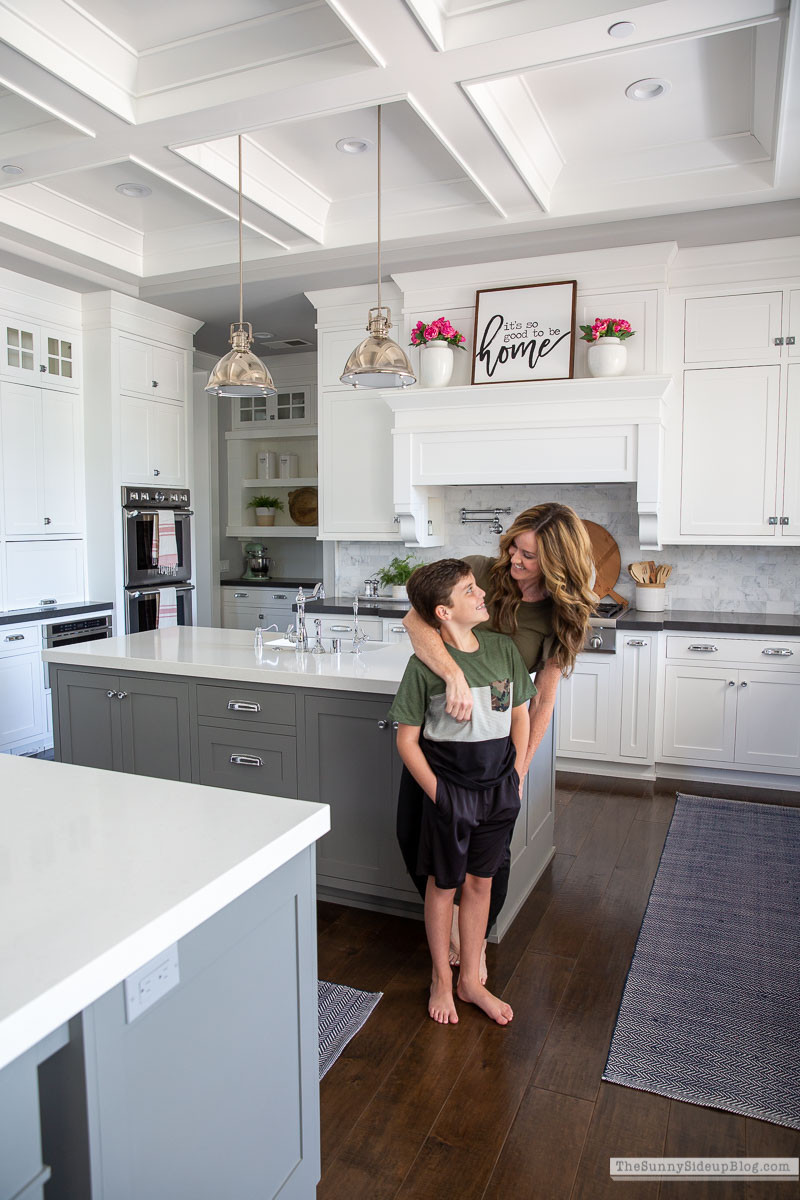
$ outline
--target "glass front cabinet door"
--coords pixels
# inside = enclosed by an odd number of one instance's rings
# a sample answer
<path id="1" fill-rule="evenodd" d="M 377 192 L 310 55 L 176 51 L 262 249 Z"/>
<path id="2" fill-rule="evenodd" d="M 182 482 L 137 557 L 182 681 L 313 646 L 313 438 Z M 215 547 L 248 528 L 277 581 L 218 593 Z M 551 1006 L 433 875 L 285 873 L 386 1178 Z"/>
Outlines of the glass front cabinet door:
<path id="1" fill-rule="evenodd" d="M 7 320 L 3 322 L 4 333 L 1 372 L 5 376 L 36 385 L 75 388 L 79 387 L 77 356 L 77 344 L 74 336 L 70 331 L 38 326 L 34 324 L 15 320 Z"/>

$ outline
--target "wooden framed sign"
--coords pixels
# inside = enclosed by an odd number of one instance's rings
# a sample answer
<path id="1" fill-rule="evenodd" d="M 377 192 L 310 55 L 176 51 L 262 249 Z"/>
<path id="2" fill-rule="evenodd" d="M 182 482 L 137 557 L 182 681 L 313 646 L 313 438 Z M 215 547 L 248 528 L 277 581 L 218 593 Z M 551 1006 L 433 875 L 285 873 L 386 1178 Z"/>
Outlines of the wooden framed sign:
<path id="1" fill-rule="evenodd" d="M 483 290 L 476 293 L 474 348 L 472 384 L 540 381 L 572 378 L 574 368 L 576 299 L 577 287 L 576 280 Z"/>

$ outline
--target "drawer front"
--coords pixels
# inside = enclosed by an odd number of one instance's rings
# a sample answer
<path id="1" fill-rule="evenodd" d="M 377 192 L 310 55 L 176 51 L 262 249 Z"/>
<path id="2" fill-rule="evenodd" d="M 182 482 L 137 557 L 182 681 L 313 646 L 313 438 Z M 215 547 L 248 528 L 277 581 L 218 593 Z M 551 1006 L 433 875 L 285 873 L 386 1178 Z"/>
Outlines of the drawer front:
<path id="1" fill-rule="evenodd" d="M 262 688 L 250 689 L 234 684 L 223 686 L 200 684 L 197 688 L 197 707 L 199 717 L 223 718 L 249 725 L 294 727 L 296 723 L 295 695 L 291 692 L 276 692 Z"/>
<path id="2" fill-rule="evenodd" d="M 344 640 L 352 640 L 355 624 L 352 615 L 343 614 L 339 616 L 321 617 L 321 631 L 324 638 L 340 637 Z M 383 621 L 379 618 L 359 618 L 359 626 L 368 636 L 369 640 L 378 641 L 383 641 Z M 309 633 L 313 634 L 315 627 L 313 623 L 315 618 L 307 613 L 306 622 Z"/>
<path id="3" fill-rule="evenodd" d="M 778 667 L 785 666 L 800 670 L 800 640 L 779 638 L 749 640 L 716 636 L 709 634 L 688 635 L 669 635 L 666 640 L 666 651 L 667 659 L 698 663 L 737 662 L 760 665 L 764 667 Z"/>
<path id="4" fill-rule="evenodd" d="M 200 724 L 198 728 L 200 784 L 223 787 L 266 795 L 297 797 L 297 783 L 296 738 L 288 735 L 246 732 L 215 725 Z"/>
<path id="5" fill-rule="evenodd" d="M 39 625 L 24 626 L 20 625 L 11 625 L 0 627 L 0 656 L 41 649 L 41 634 Z"/>

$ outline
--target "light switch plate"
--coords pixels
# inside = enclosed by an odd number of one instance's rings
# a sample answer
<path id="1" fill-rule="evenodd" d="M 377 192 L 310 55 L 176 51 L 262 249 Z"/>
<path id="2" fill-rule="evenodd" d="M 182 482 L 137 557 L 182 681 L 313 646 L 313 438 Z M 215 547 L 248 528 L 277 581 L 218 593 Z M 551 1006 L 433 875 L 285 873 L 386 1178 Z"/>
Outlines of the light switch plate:
<path id="1" fill-rule="evenodd" d="M 176 942 L 124 980 L 124 988 L 126 1011 L 126 1023 L 132 1022 L 177 985 L 180 981 L 178 953 L 178 946 Z"/>
<path id="2" fill-rule="evenodd" d="M 219 568 L 221 573 L 227 573 L 230 569 L 230 564 L 229 560 L 220 560 L 219 564 Z"/>

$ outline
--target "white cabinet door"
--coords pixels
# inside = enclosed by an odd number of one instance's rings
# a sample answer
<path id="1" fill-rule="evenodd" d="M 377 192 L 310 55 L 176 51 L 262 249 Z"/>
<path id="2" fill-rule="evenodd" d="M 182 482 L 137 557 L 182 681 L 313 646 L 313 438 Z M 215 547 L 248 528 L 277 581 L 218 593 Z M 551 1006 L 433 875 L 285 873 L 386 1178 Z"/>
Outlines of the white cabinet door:
<path id="1" fill-rule="evenodd" d="M 755 357 L 763 361 L 764 357 L 779 359 L 782 349 L 775 345 L 775 339 L 782 335 L 782 291 L 686 299 L 685 313 L 685 362 L 724 361 L 751 361 Z"/>
<path id="2" fill-rule="evenodd" d="M 363 391 L 327 392 L 323 395 L 320 425 L 320 538 L 331 539 L 399 540 L 398 529 L 394 522 L 393 497 L 392 412 L 383 401 Z"/>
<path id="3" fill-rule="evenodd" d="M 182 404 L 161 403 L 151 402 L 148 406 L 148 458 L 152 469 L 150 478 L 157 478 L 161 484 L 186 485 L 184 456 L 185 434 L 185 410 Z"/>
<path id="4" fill-rule="evenodd" d="M 152 356 L 151 348 L 148 343 L 138 341 L 122 335 L 119 339 L 119 383 L 121 392 L 149 396 L 153 393 Z"/>
<path id="5" fill-rule="evenodd" d="M 46 720 L 43 708 L 42 670 L 39 650 L 30 653 L 0 657 L 0 748 L 7 750 L 45 732 Z"/>
<path id="6" fill-rule="evenodd" d="M 795 339 L 794 344 L 787 347 L 787 353 L 790 358 L 800 357 L 800 289 L 796 289 L 789 292 L 788 317 L 785 327 L 786 335 Z"/>
<path id="7" fill-rule="evenodd" d="M 624 757 L 638 758 L 652 761 L 652 663 L 653 637 L 624 634 L 622 650 L 622 676 L 620 754 Z"/>
<path id="8" fill-rule="evenodd" d="M 3 375 L 35 386 L 39 381 L 39 329 L 35 324 L 11 317 L 3 322 L 4 342 L 1 369 Z"/>
<path id="9" fill-rule="evenodd" d="M 38 535 L 45 532 L 42 508 L 41 403 L 40 389 L 33 387 L 4 382 L 0 387 L 0 453 L 2 457 L 4 527 L 7 535 Z"/>
<path id="10" fill-rule="evenodd" d="M 164 400 L 183 401 L 185 397 L 185 356 L 182 350 L 172 347 L 140 341 L 124 336 L 119 337 L 119 365 L 120 391 L 127 393 Z"/>
<path id="11" fill-rule="evenodd" d="M 616 658 L 588 655 L 577 660 L 573 674 L 559 685 L 558 753 L 581 755 L 594 758 L 611 756 L 616 759 L 619 740 L 619 712 Z"/>
<path id="12" fill-rule="evenodd" d="M 6 603 L 10 609 L 31 607 L 50 600 L 59 602 L 82 601 L 84 597 L 84 542 L 76 539 L 44 540 L 33 542 L 8 542 L 5 547 Z"/>
<path id="13" fill-rule="evenodd" d="M 775 536 L 779 526 L 768 522 L 777 515 L 777 468 L 779 433 L 779 366 L 725 368 L 685 371 L 681 519 L 681 532 L 686 535 L 740 535 Z"/>
<path id="14" fill-rule="evenodd" d="M 734 669 L 688 666 L 681 663 L 667 663 L 665 670 L 665 683 L 662 754 L 665 759 L 693 760 L 697 759 L 732 763 L 734 758 L 738 672 Z"/>
<path id="15" fill-rule="evenodd" d="M 40 329 L 40 368 L 41 382 L 46 383 L 48 388 L 68 388 L 77 389 L 80 384 L 80 370 L 79 335 L 71 330 L 49 325 Z"/>
<path id="16" fill-rule="evenodd" d="M 796 672 L 743 670 L 739 672 L 735 749 L 735 761 L 739 764 L 753 767 L 768 766 L 797 771 L 800 767 L 800 673 Z"/>
<path id="17" fill-rule="evenodd" d="M 58 392 L 47 389 L 41 391 L 42 504 L 45 532 L 54 535 L 80 532 L 82 525 L 81 487 L 82 469 L 80 416 L 78 396 L 67 391 Z"/>
<path id="18" fill-rule="evenodd" d="M 800 536 L 800 364 L 792 364 L 787 367 L 788 382 L 786 398 L 785 435 L 785 447 L 783 469 L 783 498 L 780 506 L 781 523 L 779 529 L 782 536 L 795 538 Z"/>
<path id="19" fill-rule="evenodd" d="M 125 484 L 152 482 L 153 477 L 149 459 L 149 450 L 148 417 L 150 402 L 123 395 L 120 401 L 121 469 L 122 479 Z"/>
<path id="20" fill-rule="evenodd" d="M 152 348 L 152 378 L 150 382 L 156 384 L 153 393 L 154 397 L 162 400 L 185 401 L 185 356 L 183 350 L 165 346 L 155 345 Z"/>

